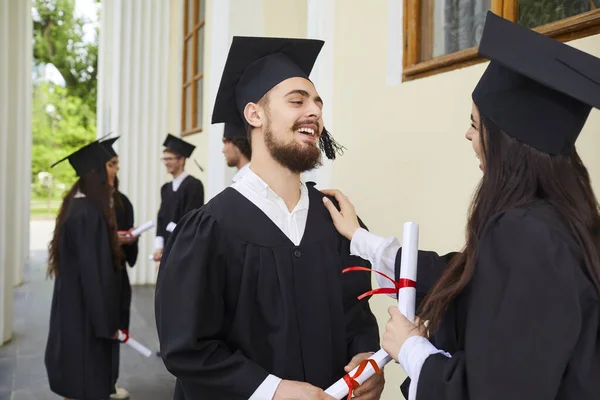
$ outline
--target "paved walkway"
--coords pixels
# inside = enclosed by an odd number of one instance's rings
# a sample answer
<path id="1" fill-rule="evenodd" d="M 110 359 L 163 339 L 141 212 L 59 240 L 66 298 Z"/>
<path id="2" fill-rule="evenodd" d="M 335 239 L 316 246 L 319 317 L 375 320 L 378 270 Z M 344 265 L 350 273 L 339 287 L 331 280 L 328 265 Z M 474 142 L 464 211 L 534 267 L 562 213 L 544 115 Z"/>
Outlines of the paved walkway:
<path id="1" fill-rule="evenodd" d="M 0 400 L 56 400 L 61 398 L 50 392 L 43 359 L 48 330 L 49 313 L 53 286 L 53 281 L 45 279 L 47 252 L 42 249 L 46 245 L 38 245 L 44 241 L 38 241 L 37 245 L 32 243 L 31 261 L 25 272 L 25 284 L 15 289 L 14 318 L 14 336 L 12 341 L 4 347 L 0 347 Z M 154 355 L 148 358 L 142 356 L 128 346 L 122 345 L 119 385 L 129 390 L 131 395 L 130 400 L 171 400 L 173 391 L 174 379 L 165 368 L 161 360 Z M 158 349 L 158 341 L 155 328 L 153 303 L 154 297 L 154 287 L 133 287 L 133 295 L 130 332 L 137 340 L 153 350 Z M 36 231 L 35 221 L 31 226 L 32 232 L 40 233 L 39 226 Z"/>

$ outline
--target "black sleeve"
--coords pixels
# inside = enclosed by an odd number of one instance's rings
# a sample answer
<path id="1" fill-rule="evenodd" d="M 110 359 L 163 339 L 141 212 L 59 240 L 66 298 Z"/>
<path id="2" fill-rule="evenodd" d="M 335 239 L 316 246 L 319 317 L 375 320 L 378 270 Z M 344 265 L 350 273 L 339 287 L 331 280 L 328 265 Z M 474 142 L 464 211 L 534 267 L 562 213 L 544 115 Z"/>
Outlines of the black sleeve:
<path id="1" fill-rule="evenodd" d="M 201 208 L 204 204 L 204 188 L 202 182 L 196 179 L 195 179 L 192 185 L 186 194 L 185 203 L 182 217 L 189 212 L 196 209 Z"/>
<path id="2" fill-rule="evenodd" d="M 137 260 L 139 247 L 138 244 L 138 239 L 132 243 L 127 245 L 122 246 L 127 264 L 132 267 L 135 266 Z M 127 224 L 128 229 L 133 227 L 135 219 L 134 216 L 134 210 L 132 205 L 128 198 L 124 195 L 122 195 L 125 217 Z"/>
<path id="3" fill-rule="evenodd" d="M 216 221 L 201 209 L 190 213 L 180 221 L 165 249 L 159 270 L 155 301 L 156 319 L 162 357 L 167 368 L 177 378 L 185 397 L 191 399 L 206 398 L 248 399 L 269 374 L 239 351 L 232 351 L 224 341 L 226 331 L 224 294 L 226 283 L 227 254 L 225 240 Z"/>
<path id="4" fill-rule="evenodd" d="M 434 252 L 428 251 L 419 251 L 417 258 L 417 271 L 416 294 L 416 303 L 415 308 L 418 310 L 422 302 L 433 286 L 438 280 L 446 266 L 449 264 L 453 257 L 459 254 L 458 252 L 449 253 L 441 256 Z M 400 278 L 401 263 L 402 249 L 399 249 L 395 261 L 395 280 L 398 282 Z"/>
<path id="5" fill-rule="evenodd" d="M 366 273 L 347 273 L 342 275 L 342 279 L 344 291 L 344 299 L 346 328 L 348 343 L 348 351 L 351 358 L 359 353 L 370 352 L 377 352 L 380 348 L 380 340 L 378 327 L 376 318 L 370 309 L 369 298 L 357 299 L 360 295 L 371 290 L 371 275 Z M 355 256 L 350 255 L 350 241 L 343 237 L 341 248 L 341 256 L 344 261 L 344 268 L 355 266 L 359 266 L 371 268 L 371 264 L 367 261 Z M 367 229 L 365 225 L 359 220 L 362 228 Z"/>
<path id="6" fill-rule="evenodd" d="M 547 400 L 556 399 L 563 374 L 568 373 L 567 367 L 571 353 L 577 342 L 582 322 L 577 290 L 575 286 L 573 270 L 579 267 L 577 258 L 567 246 L 541 222 L 526 218 L 515 211 L 512 215 L 508 213 L 483 233 L 478 252 L 477 266 L 468 293 L 467 314 L 464 351 L 456 352 L 451 359 L 439 354 L 431 356 L 425 361 L 418 380 L 417 400 L 447 400 L 454 399 L 477 400 Z"/>
<path id="7" fill-rule="evenodd" d="M 164 184 L 161 188 L 161 201 L 159 209 L 157 216 L 157 220 L 156 237 L 161 237 L 165 238 L 167 233 L 166 228 L 169 221 L 165 221 L 163 214 L 163 210 L 165 198 L 164 192 L 166 187 Z"/>
<path id="8" fill-rule="evenodd" d="M 83 291 L 85 307 L 92 326 L 93 331 L 96 337 L 110 339 L 114 336 L 118 328 L 117 314 L 118 310 L 118 300 L 116 272 L 111 262 L 112 258 L 106 223 L 100 212 L 89 211 L 65 227 L 66 233 L 69 237 L 69 242 L 77 244 L 76 248 L 61 249 L 65 252 L 76 252 Z"/>

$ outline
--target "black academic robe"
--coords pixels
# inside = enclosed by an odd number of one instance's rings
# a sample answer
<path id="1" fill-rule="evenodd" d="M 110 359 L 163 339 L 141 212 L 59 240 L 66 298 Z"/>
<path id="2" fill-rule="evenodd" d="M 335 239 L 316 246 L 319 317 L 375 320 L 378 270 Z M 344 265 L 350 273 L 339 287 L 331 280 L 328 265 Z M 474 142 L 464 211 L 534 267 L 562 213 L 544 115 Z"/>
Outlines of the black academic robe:
<path id="1" fill-rule="evenodd" d="M 172 181 L 161 186 L 161 203 L 157 218 L 157 226 L 156 235 L 164 238 L 164 244 L 166 245 L 171 234 L 166 228 L 171 222 L 177 224 L 187 213 L 204 205 L 204 188 L 201 181 L 192 176 L 187 176 L 181 183 L 177 191 L 173 191 Z"/>
<path id="2" fill-rule="evenodd" d="M 118 291 L 120 294 L 119 299 L 119 330 L 129 330 L 131 299 L 132 301 L 132 291 L 127 271 L 127 264 L 131 267 L 135 265 L 138 254 L 138 240 L 130 244 L 121 246 L 122 251 L 121 268 L 118 274 Z M 115 211 L 117 226 L 118 230 L 126 231 L 133 227 L 134 221 L 134 212 L 132 204 L 126 196 L 122 193 L 118 192 L 121 201 L 121 205 L 115 204 Z M 114 346 L 113 363 L 113 381 L 116 385 L 119 373 L 120 346 Z"/>
<path id="3" fill-rule="evenodd" d="M 296 247 L 263 212 L 233 188 L 227 188 L 202 208 L 189 214 L 180 222 L 165 250 L 159 271 L 155 302 L 157 326 L 162 357 L 168 370 L 178 378 L 178 391 L 183 392 L 186 399 L 248 399 L 270 373 L 284 379 L 308 382 L 325 389 L 344 375 L 344 366 L 358 353 L 376 351 L 380 348 L 378 328 L 367 299 L 358 302 L 357 297 L 371 288 L 371 277 L 367 274 L 341 274 L 344 268 L 354 265 L 369 266 L 366 261 L 350 256 L 350 243 L 336 232 L 329 214 L 322 202 L 323 195 L 314 188 L 309 186 L 310 203 L 305 231 L 300 245 Z"/>
<path id="4" fill-rule="evenodd" d="M 591 400 L 600 399 L 600 304 L 597 292 L 583 262 L 582 250 L 558 215 L 546 203 L 538 202 L 528 206 L 499 213 L 488 222 L 480 240 L 476 268 L 471 284 L 451 304 L 432 340 L 437 347 L 450 353 L 452 358 L 433 354 L 426 360 L 420 373 L 417 390 L 417 400 L 531 400 Z M 448 261 L 427 252 L 419 255 L 418 282 L 423 269 L 423 290 L 438 277 Z M 396 264 L 399 275 L 399 256 Z"/>
<path id="5" fill-rule="evenodd" d="M 111 339 L 118 327 L 118 309 L 117 272 L 113 263 L 106 222 L 102 213 L 85 198 L 74 198 L 71 203 L 60 231 L 59 247 L 60 261 L 60 274 L 55 278 L 50 317 L 50 326 L 45 355 L 45 363 L 51 391 L 66 398 L 85 400 L 99 400 L 108 398 L 113 389 L 112 380 L 113 353 L 112 349 L 116 342 Z"/>

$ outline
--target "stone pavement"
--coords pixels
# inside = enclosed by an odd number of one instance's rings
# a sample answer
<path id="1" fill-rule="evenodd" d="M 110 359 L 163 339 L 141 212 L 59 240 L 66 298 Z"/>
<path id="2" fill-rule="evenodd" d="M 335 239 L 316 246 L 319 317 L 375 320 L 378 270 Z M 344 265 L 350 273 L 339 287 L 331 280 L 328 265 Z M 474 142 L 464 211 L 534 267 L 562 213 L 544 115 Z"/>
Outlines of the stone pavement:
<path id="1" fill-rule="evenodd" d="M 0 400 L 54 400 L 61 399 L 49 390 L 44 362 L 44 353 L 48 330 L 49 316 L 53 285 L 53 281 L 46 279 L 45 274 L 47 258 L 47 251 L 31 246 L 36 250 L 32 250 L 30 263 L 25 272 L 25 284 L 15 289 L 14 300 L 14 335 L 12 341 L 0 349 Z M 129 390 L 132 400 L 172 400 L 174 379 L 165 368 L 161 360 L 154 355 L 149 358 L 144 357 L 126 345 L 122 345 L 119 385 Z M 154 320 L 154 287 L 140 287 L 134 286 L 131 315 L 130 332 L 135 339 L 153 350 L 158 349 L 158 342 Z"/>

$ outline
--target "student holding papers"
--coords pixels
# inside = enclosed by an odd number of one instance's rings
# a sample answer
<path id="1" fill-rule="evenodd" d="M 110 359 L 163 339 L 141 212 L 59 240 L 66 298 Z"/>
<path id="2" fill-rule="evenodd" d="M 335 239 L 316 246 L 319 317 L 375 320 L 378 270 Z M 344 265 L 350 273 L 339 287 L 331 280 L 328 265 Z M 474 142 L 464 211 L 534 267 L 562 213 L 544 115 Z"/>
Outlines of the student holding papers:
<path id="1" fill-rule="evenodd" d="M 587 172 L 575 149 L 575 143 L 592 108 L 600 108 L 600 59 L 488 13 L 478 54 L 492 60 L 473 93 L 472 124 L 466 135 L 480 160 L 483 177 L 474 198 L 467 227 L 467 242 L 463 252 L 443 257 L 420 251 L 418 259 L 417 299 L 425 297 L 418 314 L 422 321 L 418 330 L 392 306 L 383 341 L 383 348 L 401 363 L 411 379 L 408 400 L 530 400 L 600 399 L 600 209 Z M 352 253 L 372 260 L 374 268 L 398 277 L 401 251 L 397 240 L 380 238 L 359 228 L 351 203 L 338 191 L 341 213 L 329 206 L 337 230 L 350 239 Z"/>
<path id="2" fill-rule="evenodd" d="M 45 362 L 50 388 L 55 393 L 68 399 L 95 400 L 106 400 L 115 390 L 113 379 L 113 348 L 120 346 L 117 341 L 118 327 L 119 294 L 117 282 L 120 275 L 121 261 L 121 250 L 118 243 L 114 211 L 110 204 L 110 188 L 107 183 L 105 164 L 111 157 L 97 140 L 66 157 L 80 178 L 64 198 L 56 222 L 56 227 L 49 249 L 48 275 L 55 280 L 50 315 L 50 326 L 45 355 Z"/>

